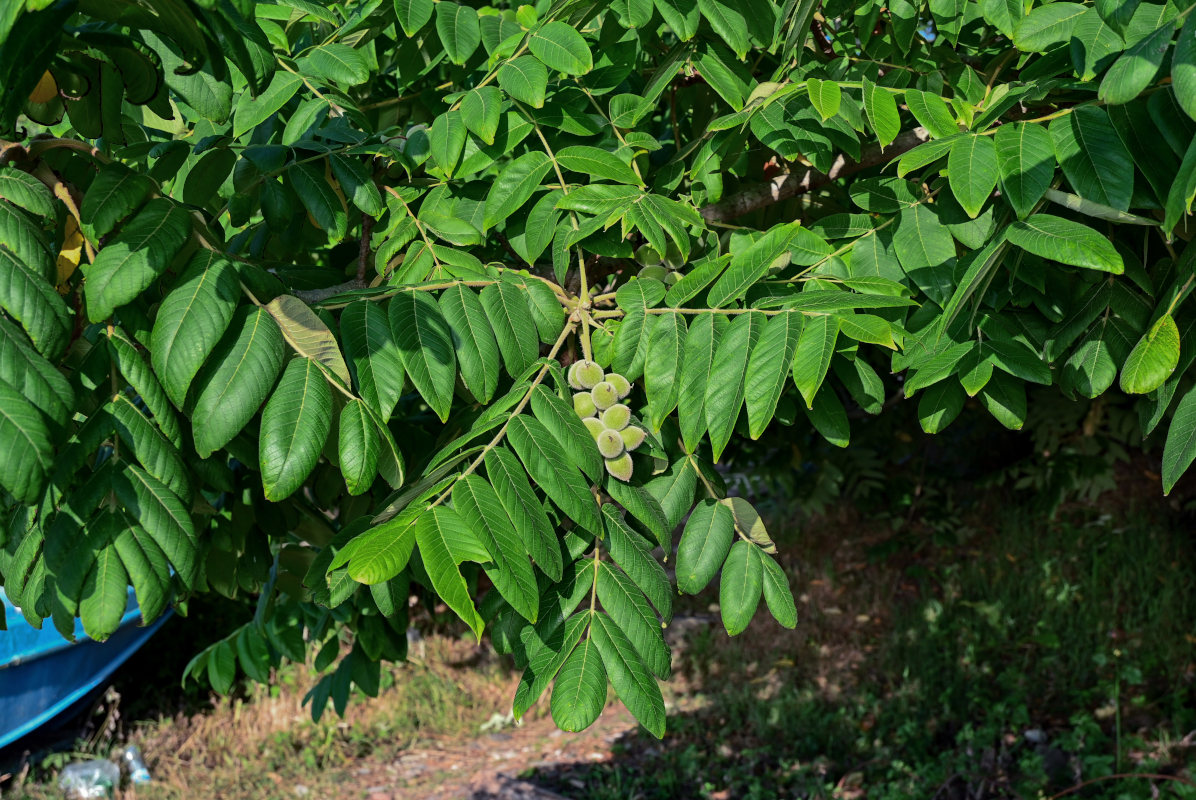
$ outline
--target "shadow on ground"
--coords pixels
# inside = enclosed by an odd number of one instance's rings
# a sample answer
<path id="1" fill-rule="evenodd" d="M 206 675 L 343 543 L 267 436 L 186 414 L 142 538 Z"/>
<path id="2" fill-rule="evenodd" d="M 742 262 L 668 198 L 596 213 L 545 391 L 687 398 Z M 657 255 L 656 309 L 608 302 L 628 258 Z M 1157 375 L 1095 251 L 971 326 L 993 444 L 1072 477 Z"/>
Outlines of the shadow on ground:
<path id="1" fill-rule="evenodd" d="M 940 798 L 956 800 L 1058 796 L 1084 783 L 1072 796 L 1121 798 L 1196 797 L 1189 769 L 1196 761 L 1196 650 L 1189 626 L 1196 608 L 1196 565 L 1187 528 L 1153 514 L 1127 512 L 1121 520 L 1085 508 L 1051 523 L 1011 514 L 995 528 L 970 531 L 960 545 L 928 547 L 912 558 L 907 548 L 892 548 L 888 529 L 840 536 L 833 526 L 789 547 L 789 572 L 799 598 L 800 625 L 785 632 L 762 612 L 744 635 L 728 641 L 714 613 L 679 619 L 681 646 L 675 649 L 675 690 L 666 739 L 658 741 L 640 729 L 613 741 L 610 759 L 529 769 L 504 789 L 478 791 L 475 799 L 532 797 L 530 785 L 574 800 L 700 798 Z M 1153 778 L 1115 778 L 1126 773 L 1151 774 Z"/>

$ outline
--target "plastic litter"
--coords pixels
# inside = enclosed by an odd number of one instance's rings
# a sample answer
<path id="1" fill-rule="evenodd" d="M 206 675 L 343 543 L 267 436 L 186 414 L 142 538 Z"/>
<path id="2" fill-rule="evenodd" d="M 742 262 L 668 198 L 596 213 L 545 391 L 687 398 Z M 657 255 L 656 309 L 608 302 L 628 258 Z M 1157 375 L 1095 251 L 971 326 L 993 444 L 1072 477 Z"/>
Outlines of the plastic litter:
<path id="1" fill-rule="evenodd" d="M 69 800 L 88 800 L 92 798 L 109 798 L 113 796 L 114 789 L 119 786 L 121 774 L 118 766 L 111 761 L 100 759 L 70 764 L 61 771 L 59 779 L 59 786 Z"/>
<path id="2" fill-rule="evenodd" d="M 129 775 L 130 783 L 135 784 L 145 784 L 151 782 L 152 778 L 138 746 L 131 744 L 124 749 L 121 754 L 121 760 Z"/>

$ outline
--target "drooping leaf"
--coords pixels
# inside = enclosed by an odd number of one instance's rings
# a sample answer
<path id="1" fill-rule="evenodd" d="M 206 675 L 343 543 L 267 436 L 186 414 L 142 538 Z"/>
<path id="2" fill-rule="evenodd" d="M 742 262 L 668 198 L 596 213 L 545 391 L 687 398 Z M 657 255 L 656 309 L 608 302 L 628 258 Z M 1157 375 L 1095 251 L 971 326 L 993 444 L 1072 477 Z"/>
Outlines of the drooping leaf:
<path id="1" fill-rule="evenodd" d="M 436 27 L 440 41 L 453 64 L 464 64 L 481 42 L 481 33 L 478 14 L 474 8 L 446 0 L 436 3 Z"/>
<path id="2" fill-rule="evenodd" d="M 681 422 L 681 433 L 687 452 L 693 452 L 706 430 L 706 394 L 714 361 L 714 355 L 721 341 L 725 320 L 715 314 L 701 314 L 689 325 L 689 333 L 685 338 L 685 348 L 682 354 L 681 385 L 677 393 L 678 422 Z"/>
<path id="3" fill-rule="evenodd" d="M 677 574 L 678 590 L 695 595 L 706 586 L 722 566 L 734 539 L 734 518 L 729 507 L 709 498 L 696 506 L 687 522 L 678 547 Z"/>
<path id="4" fill-rule="evenodd" d="M 620 699 L 636 719 L 651 733 L 658 738 L 663 738 L 665 731 L 665 711 L 663 699 L 658 685 L 647 668 L 642 662 L 631 641 L 620 626 L 604 613 L 598 612 L 593 615 L 589 640 L 594 642 L 600 654 L 611 683 Z"/>
<path id="5" fill-rule="evenodd" d="M 502 105 L 502 94 L 495 86 L 474 88 L 462 98 L 461 105 L 462 118 L 465 126 L 487 144 L 493 145 L 501 119 Z"/>
<path id="6" fill-rule="evenodd" d="M 363 300 L 352 303 L 343 310 L 340 319 L 340 330 L 352 386 L 360 397 L 381 419 L 389 419 L 402 393 L 405 374 L 397 343 L 386 313 L 378 304 Z"/>
<path id="7" fill-rule="evenodd" d="M 452 333 L 433 297 L 424 292 L 401 292 L 390 301 L 389 318 L 391 327 L 405 371 L 429 406 L 442 420 L 446 420 L 451 406 L 456 372 L 456 360 L 452 345 Z"/>
<path id="8" fill-rule="evenodd" d="M 1133 190 L 1133 162 L 1117 134 L 1104 109 L 1092 106 L 1081 106 L 1072 113 L 1053 121 L 1049 129 L 1057 159 L 1074 191 L 1084 198 L 1124 211 L 1128 210 Z"/>
<path id="9" fill-rule="evenodd" d="M 794 381 L 808 408 L 812 407 L 815 398 L 829 369 L 838 335 L 839 318 L 829 315 L 819 315 L 806 319 L 793 354 L 792 369 Z"/>
<path id="10" fill-rule="evenodd" d="M 672 604 L 669 580 L 663 568 L 652 556 L 642 538 L 628 527 L 613 504 L 603 504 L 602 509 L 605 525 L 607 546 L 614 561 L 652 603 L 666 622 L 671 618 Z"/>
<path id="11" fill-rule="evenodd" d="M 340 414 L 338 426 L 338 449 L 339 467 L 344 478 L 349 495 L 358 495 L 368 491 L 376 478 L 379 453 L 379 442 L 375 427 L 362 400 L 354 398 L 345 405 Z"/>
<path id="12" fill-rule="evenodd" d="M 514 376 L 520 375 L 539 355 L 539 342 L 535 324 L 521 290 L 506 282 L 499 282 L 485 287 L 481 293 L 480 300 L 489 320 L 508 373 Z"/>
<path id="13" fill-rule="evenodd" d="M 1180 401 L 1173 415 L 1164 446 L 1162 478 L 1164 492 L 1169 494 L 1179 479 L 1186 471 L 1196 457 L 1196 388 L 1189 391 Z"/>
<path id="14" fill-rule="evenodd" d="M 910 89 L 905 91 L 905 101 L 910 111 L 922 126 L 935 138 L 945 138 L 959 134 L 959 129 L 949 108 L 943 99 L 937 95 L 914 89 Z"/>
<path id="15" fill-rule="evenodd" d="M 6 246 L 0 243 L 0 308 L 22 326 L 39 352 L 50 358 L 56 358 L 65 350 L 71 328 L 71 321 L 67 307 L 46 276 L 40 274 Z"/>
<path id="16" fill-rule="evenodd" d="M 187 213 L 181 206 L 164 198 L 157 198 L 146 204 L 140 213 L 124 227 L 117 237 L 100 251 L 93 263 L 83 268 L 85 279 L 84 289 L 89 319 L 94 322 L 106 319 L 119 307 L 133 300 L 169 267 L 171 261 L 183 246 L 190 232 L 190 221 Z"/>
<path id="17" fill-rule="evenodd" d="M 889 145 L 897 136 L 900 131 L 900 118 L 895 98 L 892 94 L 864 77 L 862 81 L 864 107 L 868 120 L 876 134 L 882 147 Z"/>
<path id="18" fill-rule="evenodd" d="M 406 37 L 412 37 L 431 19 L 434 9 L 434 0 L 394 0 L 396 16 Z"/>
<path id="19" fill-rule="evenodd" d="M 596 533 L 601 533 L 601 523 L 597 505 L 576 467 L 566 460 L 559 450 L 559 445 L 542 423 L 532 417 L 521 415 L 510 419 L 507 435 L 530 475 L 552 500 L 572 519 L 584 528 Z"/>
<path id="20" fill-rule="evenodd" d="M 203 459 L 225 445 L 245 426 L 265 401 L 274 385 L 282 366 L 284 351 L 284 341 L 277 324 L 264 309 L 244 307 L 235 313 L 228 328 L 195 380 L 199 388 L 193 411 L 193 431 L 196 450 Z"/>
<path id="21" fill-rule="evenodd" d="M 1190 118 L 1196 119 L 1196 16 L 1189 14 L 1177 38 L 1171 61 L 1171 78 L 1176 100 Z"/>
<path id="22" fill-rule="evenodd" d="M 560 667 L 552 692 L 550 706 L 553 720 L 562 730 L 574 732 L 583 730 L 591 725 L 601 713 L 606 701 L 607 673 L 592 634 L 580 642 Z"/>
<path id="23" fill-rule="evenodd" d="M 785 383 L 788 378 L 803 325 L 803 315 L 794 313 L 776 315 L 765 324 L 759 340 L 752 349 L 747 365 L 744 390 L 750 435 L 754 440 L 759 438 L 773 417 Z"/>
<path id="24" fill-rule="evenodd" d="M 421 558 L 436 594 L 466 623 L 480 640 L 483 622 L 470 597 L 468 587 L 459 570 L 459 564 L 465 561 L 489 561 L 489 556 L 457 512 L 444 506 L 438 506 L 420 514 L 414 525 L 415 540 L 418 545 Z"/>
<path id="25" fill-rule="evenodd" d="M 171 400 L 177 406 L 182 406 L 192 381 L 225 332 L 233 316 L 239 297 L 239 290 L 235 270 L 231 263 L 214 252 L 200 250 L 190 261 L 180 280 L 158 309 L 150 339 L 150 352 L 154 370 Z"/>
<path id="26" fill-rule="evenodd" d="M 454 486 L 452 497 L 454 508 L 490 553 L 493 563 L 484 565 L 485 570 L 499 592 L 521 616 L 533 623 L 537 622 L 539 595 L 537 585 L 527 553 L 496 492 L 488 483 L 474 474 L 464 478 Z"/>
<path id="27" fill-rule="evenodd" d="M 38 501 L 47 475 L 51 469 L 53 456 L 50 436 L 45 421 L 35 408 L 9 384 L 0 379 L 0 446 L 9 455 L 0 460 L 0 485 L 20 502 L 32 504 Z"/>
<path id="28" fill-rule="evenodd" d="M 320 317 L 305 303 L 295 296 L 283 294 L 266 303 L 265 308 L 276 321 L 283 336 L 295 352 L 315 362 L 328 374 L 336 378 L 347 388 L 351 382 L 351 376 L 335 337 Z"/>
<path id="29" fill-rule="evenodd" d="M 742 540 L 733 544 L 723 566 L 720 587 L 719 604 L 724 627 L 730 635 L 736 635 L 746 629 L 756 611 L 762 592 L 763 577 L 761 561 L 754 545 Z"/>
<path id="30" fill-rule="evenodd" d="M 625 634 L 648 669 L 659 678 L 667 679 L 671 673 L 669 650 L 664 641 L 658 620 L 641 591 L 622 571 L 606 562 L 599 562 L 596 581 L 597 595 L 604 609 Z"/>
<path id="31" fill-rule="evenodd" d="M 648 407 L 649 423 L 653 431 L 659 431 L 664 421 L 676 408 L 679 395 L 682 365 L 687 329 L 683 314 L 661 314 L 648 341 L 644 367 L 644 384 Z"/>
<path id="32" fill-rule="evenodd" d="M 707 427 L 715 461 L 720 457 L 732 433 L 744 400 L 744 386 L 749 357 L 765 326 L 766 316 L 756 311 L 736 316 L 728 326 L 719 343 L 711 364 L 704 402 Z"/>
<path id="33" fill-rule="evenodd" d="M 1120 385 L 1122 391 L 1133 394 L 1143 394 L 1153 391 L 1163 384 L 1175 369 L 1180 357 L 1180 333 L 1171 314 L 1163 314 L 1148 330 L 1130 353 L 1121 372 Z"/>
<path id="34" fill-rule="evenodd" d="M 563 567 L 560 549 L 556 535 L 543 506 L 532 489 L 526 473 L 514 454 L 501 446 L 488 452 L 485 457 L 486 472 L 499 497 L 504 509 L 520 533 L 527 553 L 547 576 L 554 581 L 561 580 Z"/>
<path id="35" fill-rule="evenodd" d="M 501 88 L 515 99 L 528 104 L 535 108 L 540 108 L 544 106 L 548 75 L 544 64 L 534 56 L 524 55 L 502 64 L 498 72 L 498 81 Z"/>
<path id="36" fill-rule="evenodd" d="M 754 551 L 762 566 L 762 578 L 763 594 L 767 605 L 774 618 L 784 627 L 792 629 L 797 626 L 797 614 L 792 592 L 785 572 L 775 560 L 758 549 Z"/>
<path id="37" fill-rule="evenodd" d="M 440 295 L 439 306 L 451 332 L 453 347 L 465 386 L 479 402 L 488 403 L 497 389 L 500 370 L 500 355 L 493 329 L 478 295 L 470 289 L 457 285 L 449 288 Z"/>
<path id="38" fill-rule="evenodd" d="M 962 411 L 967 395 L 957 382 L 950 380 L 944 380 L 936 383 L 921 393 L 918 402 L 918 415 L 921 426 L 925 432 L 932 434 L 942 432 Z"/>
<path id="39" fill-rule="evenodd" d="M 331 427 L 332 393 L 324 373 L 311 358 L 295 358 L 289 363 L 263 412 L 260 434 L 259 457 L 265 498 L 277 502 L 298 490 L 316 465 Z"/>
<path id="40" fill-rule="evenodd" d="M 1109 69 L 1101 83 L 1098 96 L 1103 101 L 1110 104 L 1126 103 L 1138 96 L 1148 85 L 1158 71 L 1170 46 L 1174 25 L 1169 23 L 1162 26 L 1133 45 L 1120 56 Z"/>
<path id="41" fill-rule="evenodd" d="M 302 204 L 317 226 L 326 232 L 335 241 L 340 241 L 345 237 L 348 223 L 347 208 L 344 200 L 333 188 L 324 174 L 324 170 L 312 164 L 296 164 L 287 173 L 292 185 Z"/>

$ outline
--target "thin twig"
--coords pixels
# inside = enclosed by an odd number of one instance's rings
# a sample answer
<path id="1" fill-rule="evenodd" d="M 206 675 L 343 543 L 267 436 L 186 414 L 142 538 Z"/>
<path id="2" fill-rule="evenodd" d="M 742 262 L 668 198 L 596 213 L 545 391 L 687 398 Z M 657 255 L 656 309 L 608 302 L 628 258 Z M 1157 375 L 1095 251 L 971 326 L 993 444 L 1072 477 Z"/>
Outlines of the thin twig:
<path id="1" fill-rule="evenodd" d="M 363 212 L 362 215 L 362 231 L 359 245 L 358 266 L 356 275 L 356 279 L 359 283 L 364 284 L 367 267 L 371 253 L 370 241 L 372 230 L 376 221 L 375 218 Z"/>

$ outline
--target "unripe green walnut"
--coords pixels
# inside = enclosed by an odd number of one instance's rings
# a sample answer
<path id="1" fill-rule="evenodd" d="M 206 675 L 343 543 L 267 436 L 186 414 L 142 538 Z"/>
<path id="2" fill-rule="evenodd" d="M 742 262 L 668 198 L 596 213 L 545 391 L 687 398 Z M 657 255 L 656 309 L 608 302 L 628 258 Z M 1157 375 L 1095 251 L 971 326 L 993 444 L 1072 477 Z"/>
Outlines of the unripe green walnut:
<path id="1" fill-rule="evenodd" d="M 605 429 L 599 433 L 596 439 L 597 446 L 601 454 L 606 458 L 613 458 L 618 456 L 624 452 L 625 447 L 622 438 L 618 432 L 610 429 Z"/>
<path id="2" fill-rule="evenodd" d="M 605 410 L 615 404 L 619 399 L 615 388 L 610 382 L 602 381 L 594 385 L 590 393 L 594 404 L 599 411 Z"/>
<path id="3" fill-rule="evenodd" d="M 632 451 L 638 448 L 642 444 L 645 439 L 645 434 L 644 430 L 638 427 L 633 426 L 622 429 L 619 434 L 627 451 Z"/>
<path id="4" fill-rule="evenodd" d="M 568 369 L 566 373 L 567 381 L 571 388 L 578 391 L 584 389 L 579 380 L 577 374 L 578 363 L 573 363 Z"/>
<path id="5" fill-rule="evenodd" d="M 596 440 L 599 435 L 604 431 L 608 429 L 601 420 L 596 417 L 589 417 L 581 420 L 588 430 L 591 436 Z"/>
<path id="6" fill-rule="evenodd" d="M 677 269 L 684 265 L 684 259 L 679 249 L 675 243 L 669 242 L 664 255 L 663 262 L 665 266 L 671 269 Z"/>
<path id="7" fill-rule="evenodd" d="M 618 479 L 625 482 L 631 479 L 633 471 L 633 464 L 631 456 L 625 452 L 616 458 L 609 458 L 605 460 L 605 467 L 609 474 Z"/>
<path id="8" fill-rule="evenodd" d="M 770 265 L 768 270 L 768 274 L 775 274 L 779 272 L 790 265 L 791 261 L 791 253 L 787 251 L 776 258 Z"/>
<path id="9" fill-rule="evenodd" d="M 641 279 L 652 279 L 660 281 L 665 281 L 670 271 L 664 267 L 659 265 L 653 265 L 644 267 L 637 272 L 637 277 Z"/>
<path id="10" fill-rule="evenodd" d="M 577 388 L 582 389 L 591 389 L 603 380 L 603 370 L 601 366 L 592 360 L 582 360 L 575 363 L 573 367 L 575 376 L 579 385 Z"/>
<path id="11" fill-rule="evenodd" d="M 573 403 L 575 411 L 580 418 L 584 419 L 594 417 L 597 412 L 597 408 L 589 392 L 581 391 L 573 395 Z"/>
<path id="12" fill-rule="evenodd" d="M 621 400 L 627 397 L 630 393 L 631 385 L 627 379 L 620 374 L 611 372 L 606 374 L 604 380 L 613 386 L 618 399 Z"/>
<path id="13" fill-rule="evenodd" d="M 602 422 L 609 428 L 616 431 L 620 431 L 627 427 L 631 418 L 630 409 L 625 405 L 621 403 L 617 403 L 604 411 L 601 416 Z"/>
<path id="14" fill-rule="evenodd" d="M 659 252 L 649 244 L 645 244 L 636 249 L 634 256 L 635 260 L 642 266 L 647 267 L 658 265 L 661 263 L 661 256 Z M 642 270 L 639 276 L 643 277 Z"/>

